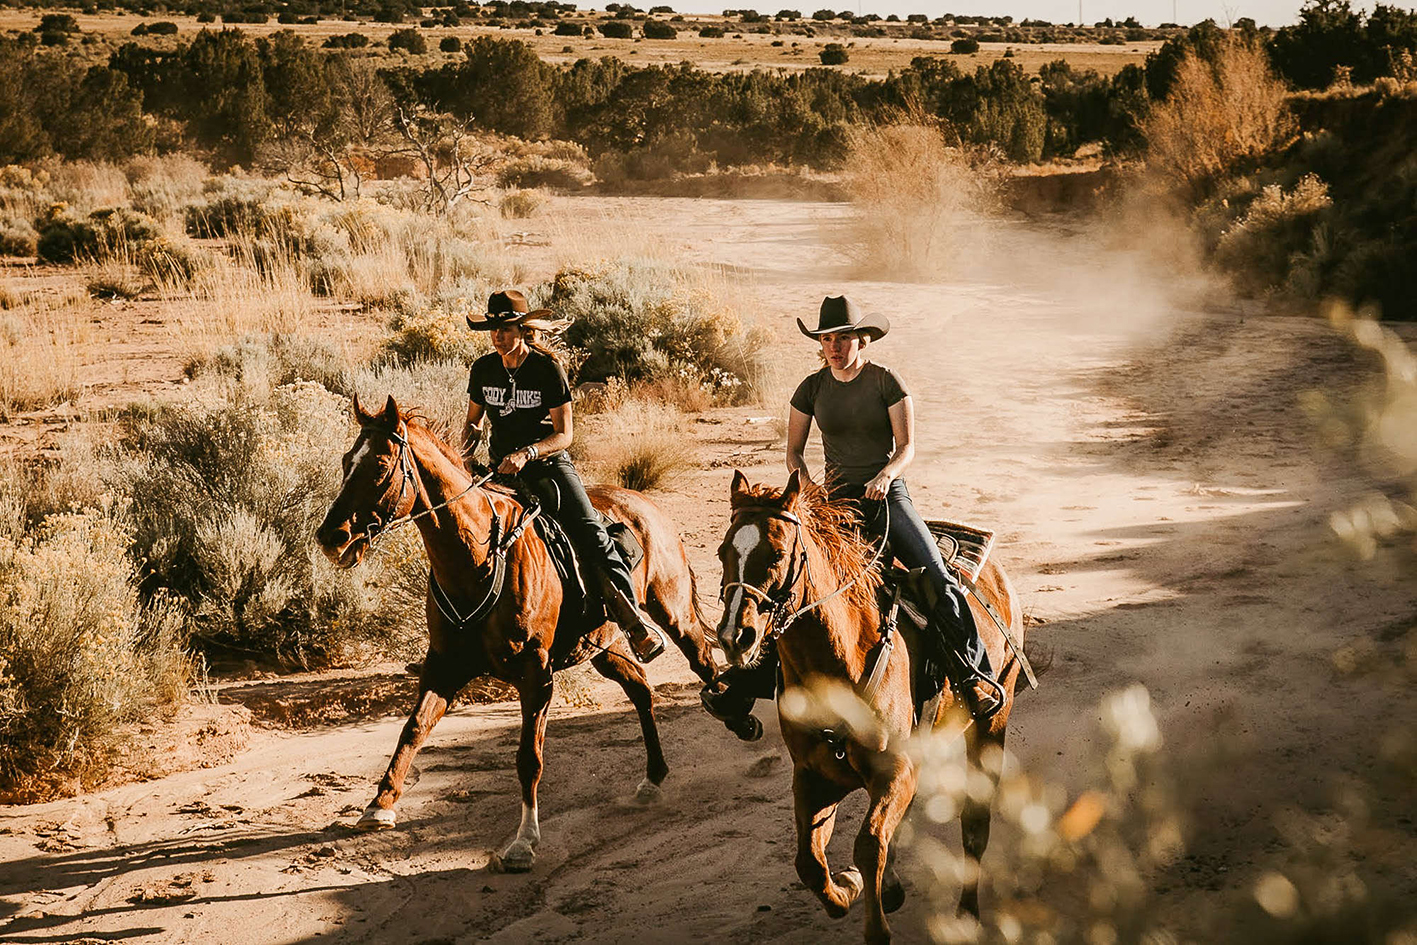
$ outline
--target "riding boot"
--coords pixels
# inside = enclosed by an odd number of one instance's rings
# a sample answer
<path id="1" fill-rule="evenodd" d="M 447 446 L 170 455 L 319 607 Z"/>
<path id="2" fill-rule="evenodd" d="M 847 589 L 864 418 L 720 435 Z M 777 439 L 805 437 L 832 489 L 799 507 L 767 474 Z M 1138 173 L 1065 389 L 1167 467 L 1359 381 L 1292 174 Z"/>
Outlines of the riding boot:
<path id="1" fill-rule="evenodd" d="M 966 601 L 952 594 L 941 598 L 932 615 L 932 624 L 935 647 L 943 666 L 957 684 L 956 688 L 974 718 L 982 724 L 988 722 L 1004 705 L 1001 688 L 992 675 L 988 654 Z"/>
<path id="2" fill-rule="evenodd" d="M 602 585 L 606 606 L 612 617 L 625 635 L 636 658 L 645 665 L 665 651 L 667 642 L 662 631 L 657 627 L 632 598 L 628 597 L 608 580 L 603 580 Z"/>

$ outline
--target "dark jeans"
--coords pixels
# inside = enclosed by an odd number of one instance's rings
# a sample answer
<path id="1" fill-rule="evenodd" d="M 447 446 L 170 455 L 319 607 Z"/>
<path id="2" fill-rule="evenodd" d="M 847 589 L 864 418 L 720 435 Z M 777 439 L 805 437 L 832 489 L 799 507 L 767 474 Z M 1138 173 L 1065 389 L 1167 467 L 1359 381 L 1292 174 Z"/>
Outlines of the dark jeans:
<path id="1" fill-rule="evenodd" d="M 966 593 L 953 572 L 946 566 L 935 539 L 915 508 L 904 480 L 899 478 L 891 483 L 885 501 L 889 511 L 889 546 L 895 558 L 909 569 L 923 568 L 937 598 L 933 621 L 946 636 L 946 643 L 954 646 L 974 671 L 992 677 L 988 655 L 967 604 Z M 865 528 L 878 534 L 881 527 L 881 503 L 850 496 L 858 502 Z M 837 490 L 839 496 L 845 490 Z"/>
<path id="2" fill-rule="evenodd" d="M 563 451 L 527 464 L 522 471 L 522 477 L 539 495 L 545 491 L 539 483 L 552 483 L 559 494 L 559 506 L 553 516 L 565 531 L 577 554 L 586 563 L 598 567 L 613 587 L 631 601 L 639 601 L 629 571 L 618 547 L 610 537 L 591 503 L 572 460 Z"/>

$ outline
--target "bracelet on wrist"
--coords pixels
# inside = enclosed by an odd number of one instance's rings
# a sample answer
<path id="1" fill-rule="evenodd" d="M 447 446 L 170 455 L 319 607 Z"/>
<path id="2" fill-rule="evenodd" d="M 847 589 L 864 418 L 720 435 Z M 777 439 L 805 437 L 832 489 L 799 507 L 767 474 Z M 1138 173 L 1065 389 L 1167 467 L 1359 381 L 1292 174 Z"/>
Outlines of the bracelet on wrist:
<path id="1" fill-rule="evenodd" d="M 535 461 L 539 457 L 539 452 L 535 444 L 533 444 L 525 448 L 528 457 L 528 461 Z"/>

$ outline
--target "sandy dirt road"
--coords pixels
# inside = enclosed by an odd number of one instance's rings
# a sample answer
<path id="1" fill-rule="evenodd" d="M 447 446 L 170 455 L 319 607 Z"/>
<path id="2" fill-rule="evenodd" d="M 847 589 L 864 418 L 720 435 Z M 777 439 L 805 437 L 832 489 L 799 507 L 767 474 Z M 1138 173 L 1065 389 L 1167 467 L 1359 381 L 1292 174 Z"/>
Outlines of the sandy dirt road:
<path id="1" fill-rule="evenodd" d="M 1099 698 L 1134 681 L 1146 686 L 1190 803 L 1187 856 L 1153 878 L 1158 919 L 1212 941 L 1224 935 L 1206 924 L 1225 902 L 1245 898 L 1276 843 L 1276 809 L 1325 806 L 1341 777 L 1369 769 L 1383 732 L 1415 721 L 1411 692 L 1335 670 L 1334 651 L 1368 652 L 1404 640 L 1417 600 L 1404 558 L 1360 564 L 1332 541 L 1325 520 L 1372 485 L 1317 448 L 1297 399 L 1305 389 L 1344 388 L 1369 368 L 1323 322 L 1198 310 L 1196 285 L 1078 230 L 1011 223 L 976 223 L 970 264 L 933 285 L 859 281 L 837 247 L 841 207 L 768 202 L 628 200 L 597 204 L 675 255 L 727 267 L 760 320 L 780 339 L 779 385 L 785 389 L 815 364 L 792 319 L 811 318 L 823 293 L 846 291 L 891 316 L 893 333 L 871 354 L 901 371 L 916 398 L 921 450 L 907 479 L 921 509 L 998 528 L 1005 562 L 1053 662 L 1040 691 L 1021 698 L 1010 733 L 1010 766 L 1075 792 L 1087 784 L 1103 744 L 1097 723 Z M 593 682 L 596 710 L 557 701 L 549 726 L 539 862 L 528 876 L 492 873 L 489 858 L 517 827 L 514 705 L 456 709 L 419 756 L 397 830 L 370 836 L 350 831 L 397 739 L 400 717 L 302 732 L 263 732 L 231 763 L 57 803 L 4 810 L 0 826 L 0 939 L 11 941 L 260 942 L 859 941 L 859 913 L 834 923 L 794 881 L 789 764 L 769 708 L 765 740 L 745 746 L 701 712 L 688 666 L 675 654 L 651 666 L 671 771 L 662 805 L 642 810 L 629 801 L 644 766 L 635 717 L 617 691 Z M 774 407 L 716 411 L 686 423 L 705 465 L 656 498 L 682 527 L 706 597 L 711 598 L 733 467 L 770 482 L 783 479 Z M 1372 822 L 1397 831 L 1379 851 L 1394 889 L 1413 889 L 1406 789 L 1370 797 Z M 902 862 L 911 897 L 892 921 L 899 941 L 928 941 L 931 918 L 922 871 Z M 844 866 L 863 805 L 860 796 L 845 804 L 830 854 Z M 1015 833 L 1000 828 L 985 867 L 1006 861 Z"/>

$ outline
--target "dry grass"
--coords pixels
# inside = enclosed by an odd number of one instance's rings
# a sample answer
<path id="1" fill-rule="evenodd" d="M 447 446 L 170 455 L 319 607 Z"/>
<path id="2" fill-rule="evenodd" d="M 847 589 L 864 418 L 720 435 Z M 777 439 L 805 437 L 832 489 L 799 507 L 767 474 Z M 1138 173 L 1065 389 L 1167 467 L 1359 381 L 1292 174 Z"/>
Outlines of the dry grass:
<path id="1" fill-rule="evenodd" d="M 13 414 L 48 408 L 64 402 L 77 400 L 80 393 L 81 346 L 87 342 L 90 330 L 87 317 L 82 310 L 87 304 L 86 296 L 35 294 L 22 298 L 16 308 L 5 311 L 0 326 L 0 420 L 7 420 Z"/>
<path id="2" fill-rule="evenodd" d="M 1169 97 L 1153 107 L 1143 128 L 1148 142 L 1147 165 L 1165 177 L 1195 187 L 1244 158 L 1259 156 L 1269 151 L 1292 131 L 1293 122 L 1286 105 L 1287 90 L 1270 67 L 1264 48 L 1229 35 L 1214 64 L 1189 53 L 1180 63 Z"/>
<path id="3" fill-rule="evenodd" d="M 960 149 L 947 147 L 941 129 L 924 123 L 852 127 L 843 185 L 854 206 L 849 249 L 864 269 L 875 277 L 938 278 L 960 268 L 975 238 L 962 228 L 993 203 L 994 176 Z"/>
<path id="4" fill-rule="evenodd" d="M 665 404 L 624 395 L 625 388 L 618 385 L 607 389 L 604 408 L 589 425 L 588 436 L 578 436 L 577 441 L 587 445 L 578 451 L 600 474 L 600 478 L 626 488 L 642 491 L 665 487 L 693 464 L 693 457 L 681 432 L 682 416 L 676 409 Z"/>

